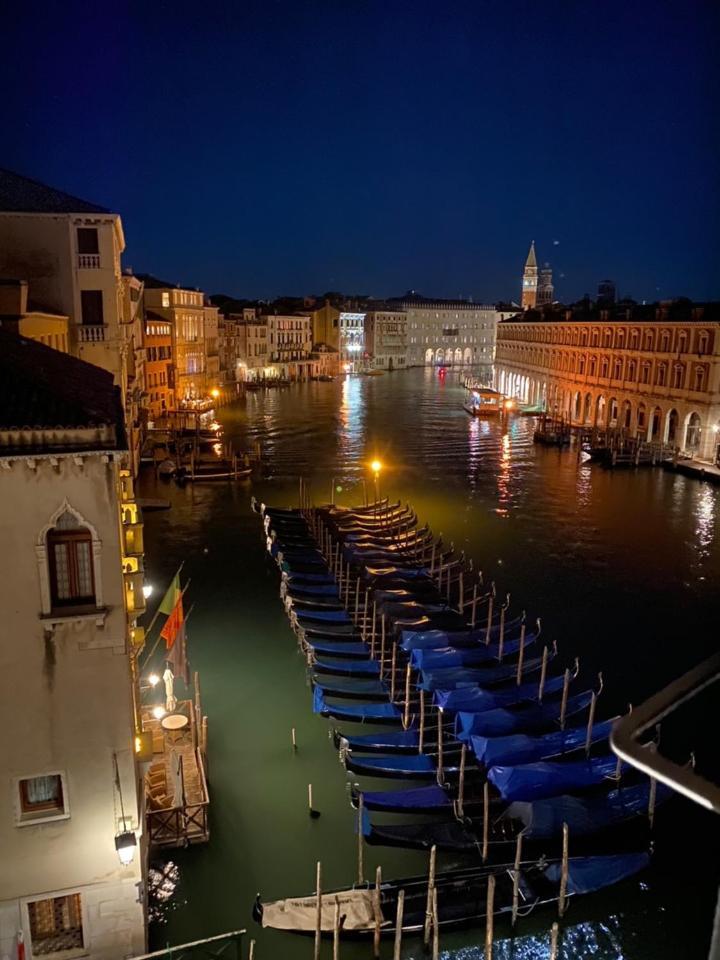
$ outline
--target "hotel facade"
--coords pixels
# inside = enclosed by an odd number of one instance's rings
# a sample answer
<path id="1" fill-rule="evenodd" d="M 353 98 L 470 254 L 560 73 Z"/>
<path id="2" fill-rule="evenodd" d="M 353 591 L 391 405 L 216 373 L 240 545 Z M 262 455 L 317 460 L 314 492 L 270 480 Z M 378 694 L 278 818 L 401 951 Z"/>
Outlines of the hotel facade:
<path id="1" fill-rule="evenodd" d="M 464 300 L 433 300 L 414 295 L 391 302 L 398 311 L 407 315 L 407 366 L 418 366 L 444 364 L 458 366 L 491 364 L 494 358 L 495 334 L 498 316 L 495 306 L 479 304 Z"/>
<path id="2" fill-rule="evenodd" d="M 498 324 L 494 383 L 501 392 L 531 404 L 543 404 L 548 412 L 575 425 L 622 431 L 625 436 L 668 444 L 682 452 L 707 461 L 717 461 L 720 432 L 720 305 L 676 301 L 648 305 L 622 304 L 600 309 L 589 303 L 568 309 L 527 310 Z"/>

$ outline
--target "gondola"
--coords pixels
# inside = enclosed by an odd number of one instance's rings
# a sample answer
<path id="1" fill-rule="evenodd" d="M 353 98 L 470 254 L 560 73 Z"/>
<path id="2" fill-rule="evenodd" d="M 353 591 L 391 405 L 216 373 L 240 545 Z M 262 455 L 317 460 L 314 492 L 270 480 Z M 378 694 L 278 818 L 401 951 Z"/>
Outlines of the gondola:
<path id="1" fill-rule="evenodd" d="M 475 867 L 436 874 L 438 926 L 440 930 L 472 925 L 484 921 L 486 915 L 488 878 L 495 876 L 494 915 L 511 913 L 513 898 L 513 866 L 504 865 L 493 867 Z M 635 876 L 649 866 L 649 853 L 640 852 L 590 857 L 571 857 L 568 862 L 566 894 L 570 897 L 599 890 Z M 368 938 L 374 934 L 376 927 L 374 884 L 359 888 L 331 890 L 321 895 L 321 932 L 327 936 L 333 932 L 335 904 L 340 903 L 342 937 Z M 427 909 L 428 877 L 413 877 L 382 882 L 379 892 L 379 931 L 384 936 L 394 935 L 398 892 L 404 891 L 403 931 L 407 934 L 420 934 L 424 929 Z M 254 919 L 265 927 L 308 934 L 315 932 L 317 917 L 317 899 L 315 895 L 263 903 L 258 895 L 253 908 Z M 561 861 L 542 859 L 536 862 L 523 862 L 520 867 L 517 887 L 523 915 L 543 905 L 556 902 L 560 898 Z"/>
<path id="2" fill-rule="evenodd" d="M 525 856 L 561 856 L 563 823 L 568 823 L 574 853 L 589 853 L 607 849 L 639 849 L 650 844 L 651 830 L 647 815 L 650 798 L 650 784 L 645 782 L 621 788 L 614 787 L 599 794 L 580 797 L 561 795 L 529 802 L 514 802 L 488 824 L 488 862 L 504 862 L 512 857 L 519 833 L 523 836 L 523 852 Z M 425 850 L 434 846 L 440 851 L 452 853 L 477 853 L 483 846 L 484 818 L 451 818 L 424 823 L 381 825 L 371 824 L 369 816 L 363 816 L 363 834 L 368 844 Z M 673 791 L 664 785 L 657 785 L 654 803 L 655 812 L 671 798 Z"/>

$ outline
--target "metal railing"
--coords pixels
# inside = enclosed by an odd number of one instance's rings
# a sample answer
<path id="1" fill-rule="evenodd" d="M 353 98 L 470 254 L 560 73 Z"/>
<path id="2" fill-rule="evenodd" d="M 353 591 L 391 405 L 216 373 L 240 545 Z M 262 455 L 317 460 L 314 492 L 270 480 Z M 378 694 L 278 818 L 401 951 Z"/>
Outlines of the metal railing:
<path id="1" fill-rule="evenodd" d="M 634 709 L 616 724 L 611 735 L 611 747 L 619 757 L 651 777 L 664 783 L 706 809 L 720 814 L 720 786 L 707 780 L 696 772 L 693 765 L 682 766 L 666 758 L 650 744 L 641 741 L 662 720 L 674 712 L 683 704 L 695 698 L 710 686 L 720 681 L 720 653 L 716 653 Z M 720 896 L 715 915 L 709 960 L 720 960 Z"/>
<path id="2" fill-rule="evenodd" d="M 168 946 L 164 949 L 131 958 L 131 960 L 151 960 L 151 958 L 167 958 L 167 960 L 208 960 L 215 960 L 226 957 L 230 960 L 241 960 L 241 953 L 242 941 L 247 931 L 243 929 L 175 946 Z"/>

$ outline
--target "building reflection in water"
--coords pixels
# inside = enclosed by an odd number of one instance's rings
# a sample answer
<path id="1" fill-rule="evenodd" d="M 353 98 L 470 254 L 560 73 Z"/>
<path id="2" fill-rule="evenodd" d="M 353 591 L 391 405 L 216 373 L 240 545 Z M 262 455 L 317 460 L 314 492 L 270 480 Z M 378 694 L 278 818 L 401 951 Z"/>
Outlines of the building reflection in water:
<path id="1" fill-rule="evenodd" d="M 499 515 L 504 517 L 508 516 L 511 499 L 510 488 L 511 466 L 511 445 L 510 434 L 507 432 L 502 435 L 497 477 L 498 505 L 495 512 Z"/>
<path id="2" fill-rule="evenodd" d="M 355 376 L 346 376 L 342 382 L 341 399 L 339 410 L 339 427 L 338 434 L 339 454 L 338 461 L 347 467 L 354 473 L 362 470 L 361 462 L 365 448 L 363 411 L 365 407 L 361 379 Z"/>

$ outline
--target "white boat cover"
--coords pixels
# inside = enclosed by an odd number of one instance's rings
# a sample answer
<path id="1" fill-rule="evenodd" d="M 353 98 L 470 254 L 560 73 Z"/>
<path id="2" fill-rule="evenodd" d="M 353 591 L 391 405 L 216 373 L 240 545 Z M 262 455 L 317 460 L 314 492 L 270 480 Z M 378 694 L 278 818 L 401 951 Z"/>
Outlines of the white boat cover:
<path id="1" fill-rule="evenodd" d="M 332 931 L 334 926 L 335 902 L 339 901 L 342 926 L 343 930 L 373 930 L 375 923 L 372 890 L 359 889 L 321 895 L 322 905 L 321 926 L 323 931 Z M 316 930 L 317 899 L 314 895 L 308 897 L 280 900 L 263 904 L 262 926 L 284 930 L 311 932 Z"/>

